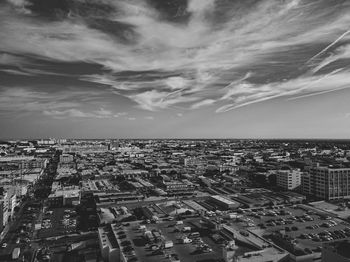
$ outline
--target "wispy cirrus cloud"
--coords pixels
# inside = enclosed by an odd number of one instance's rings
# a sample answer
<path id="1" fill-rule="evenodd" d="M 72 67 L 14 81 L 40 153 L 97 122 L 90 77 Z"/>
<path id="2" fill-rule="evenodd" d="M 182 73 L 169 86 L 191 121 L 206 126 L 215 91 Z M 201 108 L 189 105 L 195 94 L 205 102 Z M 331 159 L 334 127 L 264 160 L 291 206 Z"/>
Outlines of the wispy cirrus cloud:
<path id="1" fill-rule="evenodd" d="M 89 112 L 85 112 L 78 109 L 72 108 L 73 109 L 59 110 L 45 110 L 44 109 L 43 114 L 49 116 L 59 119 L 66 118 L 110 118 L 115 116 L 115 115 L 112 111 L 106 110 L 103 107 L 98 110 L 93 111 Z"/>
<path id="2" fill-rule="evenodd" d="M 10 63 L 16 68 L 5 68 L 0 70 L 6 74 L 38 75 L 46 73 L 31 67 L 30 63 L 24 66 L 25 61 L 19 55 L 27 55 L 46 62 L 94 64 L 103 68 L 99 72 L 78 76 L 78 80 L 112 87 L 112 91 L 129 99 L 139 108 L 152 111 L 174 108 L 199 109 L 206 106 L 218 104 L 217 112 L 224 112 L 240 107 L 280 97 L 305 96 L 336 91 L 349 84 L 349 65 L 341 61 L 349 58 L 349 47 L 350 3 L 339 0 L 331 2 L 325 0 L 317 1 L 300 0 L 286 1 L 275 0 L 245 1 L 225 1 L 203 0 L 174 1 L 174 10 L 158 8 L 154 1 L 126 0 L 115 1 L 107 0 L 94 2 L 73 0 L 64 5 L 59 5 L 49 1 L 48 7 L 39 9 L 31 0 L 12 0 L 0 7 L 0 49 L 5 55 L 0 56 L 0 64 Z M 79 112 L 66 110 L 47 111 L 70 116 Z"/>
<path id="3" fill-rule="evenodd" d="M 245 85 L 245 89 L 238 86 L 237 90 L 229 91 L 236 94 L 233 96 L 229 95 L 229 99 L 233 102 L 222 106 L 217 109 L 216 112 L 220 113 L 229 111 L 240 107 L 281 97 L 289 97 L 289 100 L 294 100 L 300 98 L 332 92 L 350 87 L 350 70 L 337 69 L 325 75 L 306 75 L 302 77 L 281 82 L 276 82 L 260 85 Z"/>
<path id="4" fill-rule="evenodd" d="M 17 117 L 27 115 L 31 113 L 37 113 L 56 118 L 108 118 L 124 116 L 128 113 L 124 112 L 117 113 L 102 107 L 96 110 L 86 109 L 87 104 L 83 96 L 93 96 L 97 94 L 87 91 L 83 92 L 77 91 L 68 93 L 64 92 L 52 93 L 41 91 L 29 90 L 31 89 L 20 87 L 10 87 L 6 88 L 0 88 L 0 114 L 3 115 L 7 113 L 11 116 L 15 116 Z M 90 107 L 95 106 L 93 103 Z"/>

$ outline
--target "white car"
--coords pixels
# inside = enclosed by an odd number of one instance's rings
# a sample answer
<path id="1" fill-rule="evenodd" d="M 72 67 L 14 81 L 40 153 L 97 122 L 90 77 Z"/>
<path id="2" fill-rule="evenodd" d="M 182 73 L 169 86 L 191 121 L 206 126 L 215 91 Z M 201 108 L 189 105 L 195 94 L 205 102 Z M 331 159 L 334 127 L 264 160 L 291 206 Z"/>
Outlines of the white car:
<path id="1" fill-rule="evenodd" d="M 2 246 L 2 248 L 6 248 L 7 247 L 7 243 L 3 243 Z"/>

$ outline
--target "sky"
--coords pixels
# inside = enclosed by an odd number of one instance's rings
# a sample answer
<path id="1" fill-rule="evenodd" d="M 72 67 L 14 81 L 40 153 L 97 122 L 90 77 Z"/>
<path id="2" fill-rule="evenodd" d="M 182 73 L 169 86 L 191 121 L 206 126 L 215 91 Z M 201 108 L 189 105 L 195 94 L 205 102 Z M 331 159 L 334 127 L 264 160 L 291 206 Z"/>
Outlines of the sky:
<path id="1" fill-rule="evenodd" d="M 0 138 L 43 138 L 47 137 L 68 138 L 335 138 L 350 138 L 350 1 L 346 0 L 63 0 L 0 0 Z"/>

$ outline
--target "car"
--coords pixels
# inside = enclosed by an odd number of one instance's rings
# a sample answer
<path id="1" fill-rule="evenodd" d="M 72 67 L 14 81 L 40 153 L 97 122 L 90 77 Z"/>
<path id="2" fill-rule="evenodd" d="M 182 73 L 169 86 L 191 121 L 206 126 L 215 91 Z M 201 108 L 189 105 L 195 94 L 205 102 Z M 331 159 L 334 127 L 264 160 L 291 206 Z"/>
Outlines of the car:
<path id="1" fill-rule="evenodd" d="M 2 246 L 2 248 L 6 248 L 7 247 L 7 243 L 3 243 Z"/>
<path id="2" fill-rule="evenodd" d="M 244 236 L 246 237 L 249 236 L 249 233 L 245 231 L 240 231 L 239 233 Z"/>
<path id="3" fill-rule="evenodd" d="M 211 248 L 205 248 L 201 250 L 203 251 L 201 252 L 208 253 L 209 253 L 213 251 Z"/>

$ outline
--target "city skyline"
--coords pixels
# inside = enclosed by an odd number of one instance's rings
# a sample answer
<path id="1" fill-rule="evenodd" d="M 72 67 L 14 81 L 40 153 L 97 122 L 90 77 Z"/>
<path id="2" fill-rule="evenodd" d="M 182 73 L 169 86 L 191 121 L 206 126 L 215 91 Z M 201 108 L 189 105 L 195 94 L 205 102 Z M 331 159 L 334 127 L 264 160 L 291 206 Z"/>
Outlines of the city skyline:
<path id="1" fill-rule="evenodd" d="M 98 1 L 68 0 L 63 1 L 21 0 L 8 0 L 0 3 L 0 116 L 1 126 L 0 139 L 53 137 L 72 138 L 293 138 L 319 138 L 350 139 L 350 107 L 348 102 L 350 82 L 350 3 L 344 0 L 330 1 L 283 0 L 269 1 L 190 0 L 164 1 L 159 0 L 129 1 L 102 0 Z"/>

